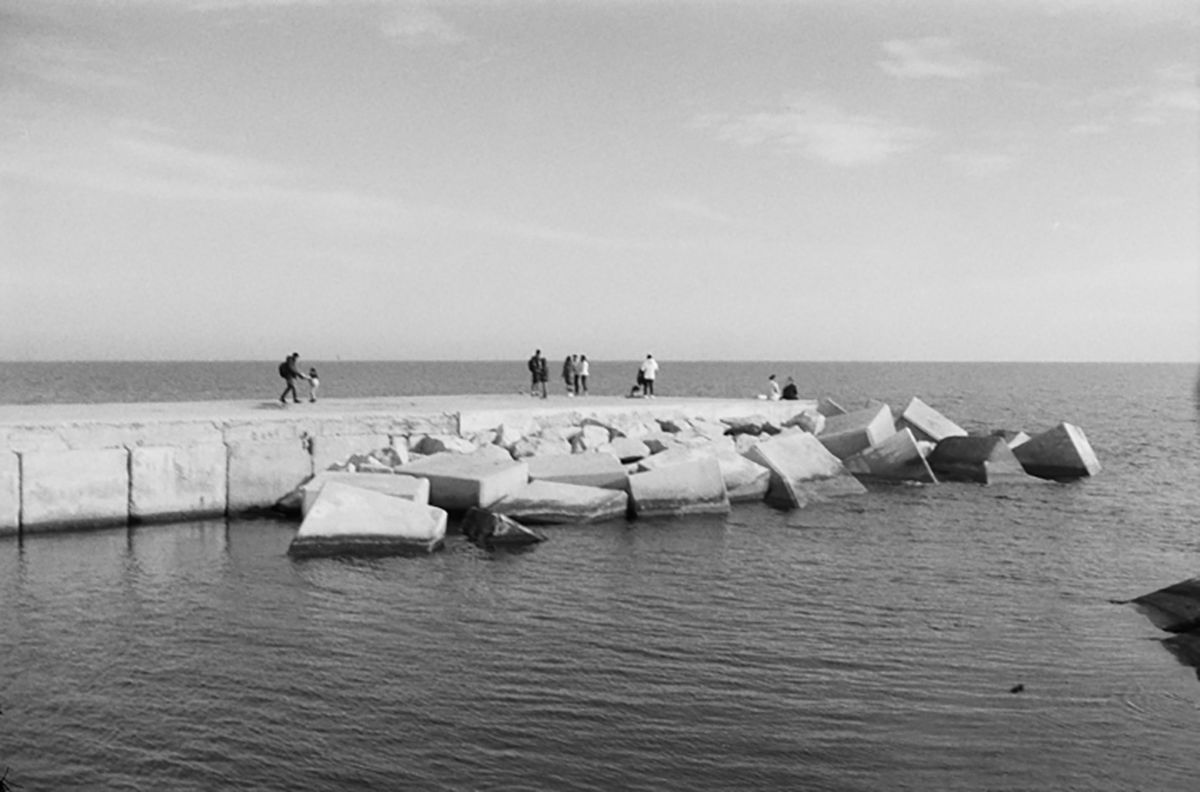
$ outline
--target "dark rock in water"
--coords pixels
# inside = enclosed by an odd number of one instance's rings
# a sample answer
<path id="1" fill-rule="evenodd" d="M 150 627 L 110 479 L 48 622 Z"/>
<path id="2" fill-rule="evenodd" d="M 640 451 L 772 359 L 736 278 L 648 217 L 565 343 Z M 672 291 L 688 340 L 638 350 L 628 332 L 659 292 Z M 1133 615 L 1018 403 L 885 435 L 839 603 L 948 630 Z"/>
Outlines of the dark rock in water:
<path id="1" fill-rule="evenodd" d="M 1200 577 L 1189 579 L 1141 596 L 1129 601 L 1157 627 L 1167 632 L 1182 633 L 1200 628 Z"/>
<path id="2" fill-rule="evenodd" d="M 478 545 L 487 547 L 525 545 L 537 543 L 545 540 L 545 536 L 526 527 L 510 517 L 480 508 L 474 507 L 467 512 L 462 522 L 462 533 L 469 540 Z"/>
<path id="3" fill-rule="evenodd" d="M 1024 683 L 1019 683 L 1011 688 L 1009 692 L 1014 694 L 1023 692 L 1025 689 Z"/>
<path id="4" fill-rule="evenodd" d="M 1101 469 L 1100 463 L 1082 430 L 1073 424 L 1064 422 L 1047 431 L 1041 433 L 1018 445 L 1013 445 L 1013 452 L 1028 474 L 1041 478 L 1061 481 L 1096 475 Z"/>
<path id="5" fill-rule="evenodd" d="M 928 459 L 929 466 L 940 479 L 950 481 L 968 481 L 986 484 L 1000 480 L 1025 478 L 1025 471 L 1002 437 L 991 436 L 951 436 L 940 440 Z"/>
<path id="6" fill-rule="evenodd" d="M 1183 665 L 1197 669 L 1197 677 L 1200 678 L 1200 636 L 1195 632 L 1187 632 L 1170 636 L 1162 641 L 1163 646 Z"/>

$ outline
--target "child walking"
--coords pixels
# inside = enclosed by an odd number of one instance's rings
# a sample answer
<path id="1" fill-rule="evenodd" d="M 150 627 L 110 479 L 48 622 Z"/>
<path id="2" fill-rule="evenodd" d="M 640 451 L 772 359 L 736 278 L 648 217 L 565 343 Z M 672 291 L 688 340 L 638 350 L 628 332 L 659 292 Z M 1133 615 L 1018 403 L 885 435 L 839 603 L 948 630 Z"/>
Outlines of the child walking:
<path id="1" fill-rule="evenodd" d="M 314 366 L 309 369 L 307 380 L 308 379 L 309 385 L 309 401 L 314 403 L 317 399 L 317 393 L 319 386 L 319 382 L 318 373 Z"/>

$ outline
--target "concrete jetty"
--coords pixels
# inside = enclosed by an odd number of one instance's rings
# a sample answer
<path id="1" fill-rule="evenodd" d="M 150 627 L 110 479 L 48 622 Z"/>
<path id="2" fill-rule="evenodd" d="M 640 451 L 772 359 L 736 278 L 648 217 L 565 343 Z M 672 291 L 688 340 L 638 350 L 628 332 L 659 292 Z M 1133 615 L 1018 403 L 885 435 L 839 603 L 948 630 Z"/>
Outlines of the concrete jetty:
<path id="1" fill-rule="evenodd" d="M 682 418 L 714 422 L 752 412 L 780 425 L 804 409 L 815 409 L 816 401 L 767 402 L 745 399 L 658 398 L 653 400 L 604 397 L 534 399 L 515 395 L 466 395 L 363 399 L 332 399 L 284 407 L 277 402 L 197 402 L 73 405 L 0 405 L 0 535 L 134 523 L 163 522 L 242 513 L 270 507 L 315 474 L 356 455 L 383 448 L 408 449 L 426 437 L 449 436 L 474 439 L 512 427 L 541 430 L 580 425 L 587 419 L 608 426 L 656 425 L 656 421 Z"/>

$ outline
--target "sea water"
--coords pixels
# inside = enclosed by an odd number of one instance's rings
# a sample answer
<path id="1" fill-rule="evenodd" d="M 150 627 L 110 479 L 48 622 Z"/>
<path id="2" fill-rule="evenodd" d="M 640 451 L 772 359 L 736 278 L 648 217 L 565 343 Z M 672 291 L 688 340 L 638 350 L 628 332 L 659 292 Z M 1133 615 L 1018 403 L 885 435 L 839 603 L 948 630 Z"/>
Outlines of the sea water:
<path id="1" fill-rule="evenodd" d="M 0 540 L 0 770 L 25 790 L 399 789 L 922 790 L 1193 789 L 1200 690 L 1196 669 L 1177 660 L 1143 616 L 1110 600 L 1126 599 L 1200 573 L 1200 460 L 1194 368 L 1176 365 L 663 363 L 660 391 L 689 395 L 754 396 L 770 373 L 795 376 L 805 396 L 831 396 L 849 407 L 877 397 L 899 409 L 915 394 L 970 429 L 1044 429 L 1063 419 L 1082 426 L 1105 468 L 1097 477 L 1068 484 L 874 486 L 866 495 L 793 511 L 739 503 L 730 516 L 548 527 L 548 541 L 522 552 L 486 552 L 451 534 L 443 552 L 418 558 L 292 560 L 285 554 L 296 524 L 270 519 L 197 522 Z M 120 401 L 135 382 L 146 399 L 256 398 L 279 383 L 250 364 L 131 364 L 95 364 L 118 375 L 110 382 L 83 364 L 23 364 L 54 386 L 30 385 L 4 363 L 8 401 Z M 322 364 L 323 387 L 362 396 L 425 392 L 506 392 L 525 387 L 520 364 L 349 364 Z M 600 365 L 600 388 L 624 391 L 636 366 Z"/>

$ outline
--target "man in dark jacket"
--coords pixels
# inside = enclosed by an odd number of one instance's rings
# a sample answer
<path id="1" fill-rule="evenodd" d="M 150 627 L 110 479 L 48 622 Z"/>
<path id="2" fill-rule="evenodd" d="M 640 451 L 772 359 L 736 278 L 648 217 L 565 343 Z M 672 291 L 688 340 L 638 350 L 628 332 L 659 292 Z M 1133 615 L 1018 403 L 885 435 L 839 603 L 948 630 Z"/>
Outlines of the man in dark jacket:
<path id="1" fill-rule="evenodd" d="M 296 379 L 304 379 L 307 377 L 299 370 L 298 363 L 298 353 L 292 353 L 279 366 L 279 372 L 286 382 L 286 387 L 280 397 L 281 403 L 286 404 L 289 392 L 292 398 L 293 403 L 299 403 L 295 385 Z"/>

